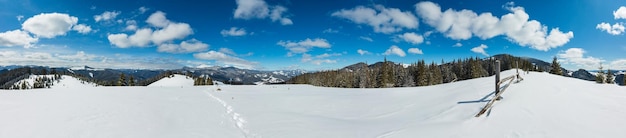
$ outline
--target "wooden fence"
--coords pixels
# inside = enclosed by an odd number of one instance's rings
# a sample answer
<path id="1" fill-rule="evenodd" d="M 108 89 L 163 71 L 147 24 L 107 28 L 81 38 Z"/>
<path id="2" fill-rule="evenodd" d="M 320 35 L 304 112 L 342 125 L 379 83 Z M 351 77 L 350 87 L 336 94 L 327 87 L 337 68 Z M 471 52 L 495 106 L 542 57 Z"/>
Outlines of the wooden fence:
<path id="1" fill-rule="evenodd" d="M 520 71 L 516 70 L 516 74 L 502 79 L 500 79 L 500 61 L 496 60 L 495 67 L 496 72 L 495 81 L 495 95 L 480 111 L 475 117 L 479 117 L 491 108 L 494 103 L 500 99 L 502 94 L 511 84 L 516 77 L 518 81 L 522 80 L 524 79 L 519 76 L 519 72 Z M 502 88 L 500 87 L 503 82 L 507 82 L 505 81 L 509 81 L 507 85 L 504 85 L 506 86 Z M 517 67 L 517 62 L 516 65 Z"/>

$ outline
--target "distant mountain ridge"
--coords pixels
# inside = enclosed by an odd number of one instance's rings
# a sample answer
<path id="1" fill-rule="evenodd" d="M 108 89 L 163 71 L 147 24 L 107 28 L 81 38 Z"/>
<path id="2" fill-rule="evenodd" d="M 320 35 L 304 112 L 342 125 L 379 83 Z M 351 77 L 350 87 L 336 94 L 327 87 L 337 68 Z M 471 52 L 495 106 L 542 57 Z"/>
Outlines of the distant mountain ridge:
<path id="1" fill-rule="evenodd" d="M 7 84 L 12 84 L 22 79 L 30 74 L 49 74 L 54 73 L 66 75 L 73 75 L 78 78 L 82 78 L 88 81 L 106 85 L 115 85 L 120 77 L 120 74 L 125 74 L 127 80 L 131 75 L 138 85 L 149 85 L 140 83 L 141 82 L 150 83 L 156 81 L 154 77 L 170 72 L 177 72 L 181 74 L 190 73 L 194 76 L 210 76 L 214 81 L 218 81 L 230 84 L 242 84 L 247 85 L 260 84 L 281 83 L 290 78 L 308 72 L 304 70 L 284 70 L 266 71 L 243 69 L 232 67 L 220 67 L 196 68 L 186 67 L 179 69 L 169 70 L 157 69 L 153 70 L 145 69 L 111 69 L 95 68 L 87 66 L 69 67 L 56 67 L 34 66 L 23 66 L 14 65 L 10 66 L 0 66 L 0 86 Z"/>

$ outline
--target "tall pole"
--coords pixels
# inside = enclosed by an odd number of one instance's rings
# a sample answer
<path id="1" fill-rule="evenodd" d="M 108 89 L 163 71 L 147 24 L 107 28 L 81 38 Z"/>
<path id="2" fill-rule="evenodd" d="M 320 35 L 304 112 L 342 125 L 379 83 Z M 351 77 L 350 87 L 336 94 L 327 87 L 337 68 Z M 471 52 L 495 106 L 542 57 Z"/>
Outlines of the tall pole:
<path id="1" fill-rule="evenodd" d="M 498 86 L 500 79 L 500 62 L 501 61 L 497 60 L 495 62 L 495 70 L 496 72 L 495 77 L 496 75 L 495 80 L 495 95 L 496 95 L 500 92 L 499 85 Z M 498 98 L 497 96 L 496 98 Z"/>

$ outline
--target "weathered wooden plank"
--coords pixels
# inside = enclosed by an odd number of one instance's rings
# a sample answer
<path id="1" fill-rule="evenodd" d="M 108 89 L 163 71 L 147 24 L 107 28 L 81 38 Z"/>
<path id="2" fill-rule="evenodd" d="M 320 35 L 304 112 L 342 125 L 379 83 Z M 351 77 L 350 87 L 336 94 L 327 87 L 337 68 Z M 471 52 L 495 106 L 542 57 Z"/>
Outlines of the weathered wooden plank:
<path id="1" fill-rule="evenodd" d="M 508 77 L 502 80 L 509 80 L 509 82 L 506 87 L 505 87 L 490 100 L 484 108 L 480 111 L 479 112 L 475 117 L 479 117 L 483 114 L 490 108 L 491 108 L 491 107 L 503 93 L 506 88 L 507 88 L 512 84 L 510 83 L 514 81 L 513 80 L 512 78 L 515 76 L 510 76 L 512 77 Z M 496 85 L 499 86 L 499 85 L 500 84 Z M 508 78 L 509 78 L 511 79 L 507 79 Z M 505 81 L 500 81 L 503 82 Z"/>

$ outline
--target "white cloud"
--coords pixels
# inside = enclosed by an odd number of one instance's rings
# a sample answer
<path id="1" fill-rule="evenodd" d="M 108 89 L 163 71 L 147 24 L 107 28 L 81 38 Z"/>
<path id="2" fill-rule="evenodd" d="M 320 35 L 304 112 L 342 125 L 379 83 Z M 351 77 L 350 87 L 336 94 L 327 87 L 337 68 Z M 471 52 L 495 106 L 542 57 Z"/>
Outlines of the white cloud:
<path id="1" fill-rule="evenodd" d="M 418 48 L 409 48 L 408 51 L 408 53 L 415 54 L 421 54 L 419 55 L 423 54 L 423 51 Z"/>
<path id="2" fill-rule="evenodd" d="M 406 33 L 399 35 L 396 36 L 398 37 L 405 41 L 414 45 L 420 44 L 424 42 L 424 37 L 418 34 L 412 32 L 410 33 Z"/>
<path id="3" fill-rule="evenodd" d="M 200 41 L 195 39 L 191 39 L 191 40 L 184 41 L 179 44 L 160 44 L 157 49 L 158 52 L 175 53 L 186 53 L 199 52 L 206 51 L 209 47 L 209 45 Z"/>
<path id="4" fill-rule="evenodd" d="M 143 47 L 148 46 L 150 43 L 152 39 L 152 30 L 148 28 L 144 28 L 144 29 L 137 30 L 133 35 L 129 36 L 126 34 L 112 34 L 108 35 L 108 39 L 111 44 L 116 46 L 120 48 L 127 48 L 132 46 Z"/>
<path id="5" fill-rule="evenodd" d="M 326 53 L 319 55 L 318 55 L 314 57 L 312 55 L 305 53 L 302 54 L 301 62 L 314 64 L 316 65 L 320 65 L 323 63 L 336 63 L 337 61 L 338 60 L 325 59 L 334 56 L 341 56 L 341 54 L 337 53 L 330 54 Z"/>
<path id="6" fill-rule="evenodd" d="M 184 38 L 193 33 L 193 32 L 189 24 L 185 23 L 172 23 L 159 30 L 154 31 L 152 35 L 152 41 L 156 44 L 161 44 L 161 43 Z"/>
<path id="7" fill-rule="evenodd" d="M 193 54 L 193 55 L 196 59 L 209 60 L 213 60 L 222 63 L 222 64 L 246 69 L 252 69 L 256 68 L 258 63 L 254 62 L 252 62 L 239 58 L 228 55 L 221 52 L 213 51 L 207 51 L 209 52 L 199 53 Z"/>
<path id="8" fill-rule="evenodd" d="M 27 19 L 22 25 L 22 29 L 29 32 L 34 34 L 39 37 L 48 38 L 52 38 L 60 35 L 64 35 L 71 29 L 73 25 L 76 25 L 78 21 L 78 17 L 69 16 L 68 14 L 56 13 L 42 13 Z"/>
<path id="9" fill-rule="evenodd" d="M 406 55 L 406 53 L 401 49 L 397 46 L 395 45 L 393 45 L 382 54 L 384 55 L 396 55 L 401 57 L 405 57 Z"/>
<path id="10" fill-rule="evenodd" d="M 118 11 L 107 11 L 103 12 L 103 13 L 99 15 L 95 15 L 94 18 L 95 22 L 105 21 L 109 21 L 114 19 L 120 14 L 122 13 Z"/>
<path id="11" fill-rule="evenodd" d="M 614 25 L 610 25 L 609 23 L 602 22 L 596 26 L 596 29 L 598 29 L 602 31 L 606 31 L 608 33 L 612 35 L 619 35 L 623 33 L 624 33 L 625 29 L 626 29 L 623 24 L 624 23 L 615 23 Z"/>
<path id="12" fill-rule="evenodd" d="M 472 52 L 484 55 L 485 56 L 490 56 L 486 53 L 485 49 L 489 48 L 488 47 L 487 45 L 482 44 L 479 46 L 475 47 L 471 49 Z"/>
<path id="13" fill-rule="evenodd" d="M 311 49 L 316 47 L 319 48 L 330 48 L 331 46 L 326 39 L 322 39 L 318 38 L 314 39 L 307 38 L 307 39 L 296 42 L 294 41 L 282 41 L 282 40 L 277 43 L 277 45 L 280 45 L 284 47 L 289 50 L 290 50 L 290 53 L 305 53 L 309 51 Z"/>
<path id="14" fill-rule="evenodd" d="M 274 22 L 279 22 L 283 25 L 291 25 L 293 24 L 292 20 L 285 15 L 288 9 L 282 6 L 278 5 L 274 6 L 270 6 L 263 0 L 236 0 L 237 6 L 234 12 L 234 19 L 261 19 L 270 18 Z"/>
<path id="15" fill-rule="evenodd" d="M 458 42 L 454 45 L 452 46 L 455 47 L 462 47 L 464 45 Z"/>
<path id="16" fill-rule="evenodd" d="M 149 24 L 153 26 L 162 28 L 168 26 L 170 23 L 170 19 L 169 21 L 166 17 L 166 13 L 165 13 L 161 11 L 156 11 L 156 12 L 150 15 L 146 21 Z"/>
<path id="17" fill-rule="evenodd" d="M 358 37 L 363 40 L 370 41 L 368 42 L 373 42 L 374 41 L 371 37 L 363 36 Z"/>
<path id="18" fill-rule="evenodd" d="M 557 57 L 561 60 L 559 61 L 563 61 L 563 64 L 568 64 L 573 65 L 580 68 L 590 69 L 594 69 L 600 67 L 600 64 L 605 61 L 604 60 L 596 58 L 590 56 L 584 57 L 584 55 L 586 52 L 584 49 L 580 48 L 571 48 L 565 51 L 560 51 L 557 55 Z"/>
<path id="19" fill-rule="evenodd" d="M 404 28 L 409 29 L 414 29 L 418 27 L 419 23 L 417 19 L 411 12 L 405 11 L 404 12 L 399 9 L 395 8 L 386 8 L 381 5 L 377 5 L 372 8 L 362 6 L 358 6 L 352 9 L 344 9 L 335 12 L 331 14 L 332 16 L 347 19 L 355 23 L 360 24 L 365 24 L 373 27 L 374 31 L 376 32 L 388 34 L 398 32 Z"/>
<path id="20" fill-rule="evenodd" d="M 6 46 L 10 47 L 15 46 L 22 46 L 26 48 L 27 48 L 31 47 L 34 43 L 38 42 L 38 38 L 35 38 L 31 36 L 28 32 L 24 31 L 18 29 L 18 30 L 9 31 L 0 33 L 0 46 Z"/>
<path id="21" fill-rule="evenodd" d="M 23 15 L 19 15 L 15 17 L 18 19 L 16 20 L 20 21 L 25 17 Z"/>
<path id="22" fill-rule="evenodd" d="M 244 36 L 248 34 L 244 28 L 232 27 L 228 30 L 223 30 L 219 33 L 224 37 L 233 36 Z"/>
<path id="23" fill-rule="evenodd" d="M 360 55 L 373 54 L 370 52 L 365 50 L 359 49 L 358 48 L 357 53 L 359 53 Z"/>
<path id="24" fill-rule="evenodd" d="M 490 13 L 484 13 L 478 14 L 470 10 L 462 10 L 458 11 L 453 9 L 448 9 L 442 12 L 440 6 L 432 2 L 420 2 L 415 5 L 416 12 L 426 23 L 445 36 L 454 40 L 468 40 L 474 35 L 482 39 L 489 39 L 501 35 L 505 35 L 509 41 L 519 44 L 521 46 L 528 46 L 531 48 L 542 51 L 547 51 L 552 48 L 560 47 L 569 42 L 570 39 L 573 38 L 573 32 L 570 31 L 565 33 L 560 31 L 559 28 L 552 28 L 549 33 L 546 26 L 535 20 L 529 20 L 529 15 L 525 12 L 523 7 L 515 7 L 513 3 L 507 3 L 504 8 L 511 12 L 499 18 L 494 16 Z"/>
<path id="25" fill-rule="evenodd" d="M 86 34 L 92 32 L 92 28 L 90 26 L 83 24 L 79 24 L 74 26 L 73 25 L 72 30 L 74 30 L 82 34 Z"/>
<path id="26" fill-rule="evenodd" d="M 339 31 L 338 30 L 334 30 L 334 29 L 329 28 L 325 30 L 324 29 L 323 33 L 338 33 Z"/>
<path id="27" fill-rule="evenodd" d="M 614 19 L 626 19 L 626 8 L 625 6 L 621 6 L 615 11 L 613 11 Z"/>
<path id="28" fill-rule="evenodd" d="M 613 60 L 610 64 L 610 67 L 611 69 L 626 70 L 626 59 L 619 59 L 614 61 Z"/>
<path id="29" fill-rule="evenodd" d="M 126 48 L 134 46 L 141 47 L 150 46 L 151 42 L 156 45 L 160 45 L 164 43 L 171 43 L 171 41 L 185 38 L 193 33 L 193 31 L 189 24 L 185 23 L 178 23 L 170 21 L 165 17 L 165 13 L 157 11 L 148 18 L 152 18 L 145 21 L 154 26 L 159 27 L 156 31 L 149 28 L 145 28 L 141 29 L 135 31 L 135 34 L 129 36 L 123 33 L 115 34 L 109 34 L 108 37 L 109 42 L 113 45 L 122 48 Z"/>
<path id="30" fill-rule="evenodd" d="M 66 52 L 54 52 L 47 51 L 43 52 L 18 50 L 14 51 L 12 50 L 2 49 L 0 52 L 0 65 L 37 65 L 55 67 L 60 67 L 87 66 L 98 68 L 130 69 L 178 69 L 182 67 L 182 65 L 176 62 L 178 60 L 162 58 L 137 57 L 122 55 L 112 55 L 106 56 L 90 54 L 84 51 Z"/>
<path id="31" fill-rule="evenodd" d="M 141 14 L 142 14 L 149 10 L 149 8 L 143 7 L 143 6 L 138 9 Z"/>
<path id="32" fill-rule="evenodd" d="M 130 20 L 126 21 L 126 23 L 127 27 L 123 30 L 131 31 L 134 31 L 138 29 L 137 22 L 134 20 Z"/>

